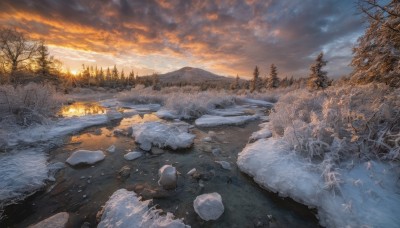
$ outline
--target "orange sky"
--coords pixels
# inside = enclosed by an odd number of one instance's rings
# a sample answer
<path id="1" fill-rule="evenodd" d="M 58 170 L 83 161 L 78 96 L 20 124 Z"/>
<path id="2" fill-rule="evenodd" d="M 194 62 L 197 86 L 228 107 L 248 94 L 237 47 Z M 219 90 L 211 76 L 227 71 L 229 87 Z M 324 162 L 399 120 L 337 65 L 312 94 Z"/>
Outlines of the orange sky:
<path id="1" fill-rule="evenodd" d="M 178 69 L 185 66 L 199 67 L 223 75 L 231 75 L 250 76 L 255 65 L 259 65 L 262 75 L 267 74 L 272 63 L 276 65 L 281 76 L 305 76 L 308 72 L 308 68 L 317 53 L 324 51 L 330 63 L 328 71 L 333 75 L 339 75 L 350 71 L 348 64 L 351 57 L 351 48 L 362 29 L 360 19 L 353 12 L 353 5 L 344 0 L 340 1 L 328 0 L 318 2 L 307 0 L 300 5 L 288 0 L 278 1 L 257 1 L 233 0 L 219 1 L 159 0 L 143 1 L 115 0 L 111 1 L 79 0 L 62 1 L 58 0 L 1 0 L 0 5 L 0 25 L 13 27 L 28 34 L 32 38 L 45 40 L 49 46 L 51 53 L 63 62 L 66 68 L 73 70 L 81 69 L 82 64 L 103 67 L 116 65 L 127 71 L 133 70 L 141 75 L 157 72 L 162 73 Z"/>

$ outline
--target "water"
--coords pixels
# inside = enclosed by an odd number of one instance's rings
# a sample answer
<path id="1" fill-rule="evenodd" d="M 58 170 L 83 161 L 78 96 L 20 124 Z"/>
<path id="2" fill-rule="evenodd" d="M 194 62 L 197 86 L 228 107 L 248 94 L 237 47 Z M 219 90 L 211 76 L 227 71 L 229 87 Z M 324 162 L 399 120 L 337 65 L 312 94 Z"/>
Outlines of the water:
<path id="1" fill-rule="evenodd" d="M 8 217 L 0 226 L 25 227 L 48 217 L 58 212 L 66 211 L 72 214 L 70 227 L 79 227 L 84 222 L 89 222 L 93 228 L 97 225 L 96 215 L 115 190 L 122 188 L 133 190 L 142 195 L 144 199 L 153 199 L 153 204 L 165 211 L 174 213 L 176 217 L 184 219 L 185 223 L 194 227 L 255 227 L 255 224 L 268 226 L 269 221 L 277 227 L 318 227 L 318 223 L 312 211 L 307 208 L 288 199 L 281 198 L 275 194 L 262 189 L 253 182 L 251 178 L 240 172 L 236 165 L 237 155 L 243 148 L 252 132 L 256 131 L 260 122 L 255 121 L 244 126 L 228 126 L 204 129 L 192 128 L 192 132 L 196 137 L 193 148 L 178 151 L 158 150 L 153 153 L 147 153 L 135 161 L 126 161 L 122 156 L 128 152 L 138 149 L 133 139 L 124 135 L 116 136 L 112 133 L 116 129 L 125 129 L 133 124 L 142 122 L 159 120 L 155 115 L 151 114 L 133 116 L 111 124 L 107 126 L 93 127 L 67 139 L 63 146 L 51 152 L 50 162 L 65 161 L 72 152 L 78 149 L 99 150 L 105 150 L 112 145 L 116 145 L 116 151 L 112 153 L 105 152 L 106 156 L 105 160 L 92 166 L 75 168 L 68 166 L 57 174 L 56 182 L 50 184 L 42 191 L 30 197 L 21 204 L 8 207 L 5 213 Z M 199 194 L 217 192 L 222 196 L 225 209 L 224 214 L 216 221 L 203 222 L 193 210 L 193 201 Z M 158 169 L 165 164 L 172 164 L 180 172 L 177 189 L 170 191 L 163 190 L 157 185 L 158 175 Z M 186 175 L 191 168 L 196 168 L 199 172 L 204 173 L 206 178 L 198 180 Z M 118 171 L 124 166 L 129 166 L 131 170 L 130 176 L 125 179 L 120 177 Z M 214 161 L 228 161 L 233 166 L 233 170 L 225 170 Z M 212 137 L 212 142 L 204 142 L 204 137 Z"/>

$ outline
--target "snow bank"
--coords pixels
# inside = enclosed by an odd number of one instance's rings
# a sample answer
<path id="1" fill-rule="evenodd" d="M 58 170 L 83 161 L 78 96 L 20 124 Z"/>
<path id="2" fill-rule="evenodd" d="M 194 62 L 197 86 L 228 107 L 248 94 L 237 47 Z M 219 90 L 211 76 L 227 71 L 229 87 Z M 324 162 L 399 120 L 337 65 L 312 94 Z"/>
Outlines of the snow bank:
<path id="1" fill-rule="evenodd" d="M 189 129 L 189 125 L 182 122 L 167 123 L 157 122 L 147 122 L 139 124 L 132 126 L 133 131 L 132 135 L 140 146 L 140 148 L 146 151 L 150 151 L 152 146 L 156 146 L 160 148 L 170 148 L 174 150 L 182 148 L 190 148 L 194 141 L 195 135 L 188 133 Z"/>
<path id="2" fill-rule="evenodd" d="M 241 100 L 246 103 L 252 104 L 263 107 L 272 107 L 274 104 L 270 102 L 266 101 L 253 99 L 249 98 L 245 98 Z"/>
<path id="3" fill-rule="evenodd" d="M 400 222 L 398 214 L 400 202 L 398 179 L 398 171 L 390 165 L 374 161 L 344 164 L 342 168 L 324 174 L 319 166 L 310 162 L 290 149 L 290 145 L 281 139 L 271 138 L 269 139 L 261 139 L 252 144 L 247 145 L 239 155 L 237 163 L 240 169 L 254 178 L 256 182 L 265 188 L 278 193 L 282 196 L 288 196 L 299 202 L 318 209 L 318 215 L 321 225 L 329 227 L 397 227 Z M 335 189 L 331 189 L 324 178 L 330 178 L 338 184 Z"/>
<path id="4" fill-rule="evenodd" d="M 212 220 L 216 220 L 223 214 L 224 210 L 224 204 L 223 206 L 221 195 L 215 192 L 213 193 L 203 194 L 196 197 L 196 198 L 193 203 L 193 206 L 195 211 L 203 220 L 207 221 Z"/>
<path id="5" fill-rule="evenodd" d="M 47 157 L 43 151 L 39 149 L 27 149 L 18 152 L 0 153 L 0 207 L 10 204 L 10 200 L 19 199 L 23 199 L 28 194 L 35 191 L 45 185 L 45 181 L 48 177 Z"/>
<path id="6" fill-rule="evenodd" d="M 195 120 L 195 125 L 199 127 L 213 127 L 223 125 L 241 125 L 249 121 L 251 121 L 259 118 L 260 117 L 256 115 L 236 116 L 230 116 L 226 117 L 210 115 L 203 115 L 203 116 Z"/>
<path id="7" fill-rule="evenodd" d="M 80 150 L 73 152 L 71 156 L 66 160 L 67 163 L 73 166 L 77 165 L 81 165 L 83 164 L 87 165 L 91 165 L 103 160 L 105 157 L 105 155 L 103 151 L 99 150 L 95 151 L 83 150 Z"/>
<path id="8" fill-rule="evenodd" d="M 165 215 L 160 215 L 161 210 L 158 210 L 153 207 L 149 209 L 150 200 L 144 201 L 140 201 L 140 198 L 133 192 L 128 191 L 124 189 L 119 189 L 114 193 L 106 203 L 103 212 L 100 223 L 98 224 L 98 228 L 114 227 L 125 228 L 146 228 L 150 227 L 179 228 L 184 228 L 191 227 L 184 224 L 182 220 L 173 218 L 175 217 L 169 212 Z"/>
<path id="9" fill-rule="evenodd" d="M 239 106 L 236 106 L 232 107 L 224 109 L 218 109 L 210 110 L 209 114 L 220 116 L 237 116 L 244 115 L 250 111 L 247 107 Z"/>
<path id="10" fill-rule="evenodd" d="M 272 133 L 269 129 L 265 128 L 263 128 L 258 131 L 253 133 L 252 134 L 249 139 L 249 142 L 254 142 L 260 139 L 272 137 Z"/>

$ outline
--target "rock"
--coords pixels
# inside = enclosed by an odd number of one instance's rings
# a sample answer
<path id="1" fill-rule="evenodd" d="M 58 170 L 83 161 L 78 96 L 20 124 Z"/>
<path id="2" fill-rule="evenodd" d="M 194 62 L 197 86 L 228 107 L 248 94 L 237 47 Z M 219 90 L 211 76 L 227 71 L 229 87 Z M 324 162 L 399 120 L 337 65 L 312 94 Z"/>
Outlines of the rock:
<path id="1" fill-rule="evenodd" d="M 194 168 L 190 170 L 187 174 L 188 175 L 192 175 L 196 172 L 196 168 Z"/>
<path id="2" fill-rule="evenodd" d="M 142 154 L 143 153 L 139 152 L 133 151 L 135 152 L 130 152 L 124 155 L 124 157 L 125 159 L 131 161 L 129 160 L 134 160 L 142 156 Z"/>
<path id="3" fill-rule="evenodd" d="M 99 150 L 95 151 L 83 150 L 78 150 L 74 152 L 73 152 L 71 156 L 65 161 L 72 166 L 84 164 L 87 165 L 91 165 L 96 163 L 104 159 L 105 157 L 105 155 L 103 151 Z"/>
<path id="4" fill-rule="evenodd" d="M 114 153 L 116 148 L 115 145 L 111 145 L 107 150 L 108 152 L 113 153 Z"/>
<path id="5" fill-rule="evenodd" d="M 159 169 L 159 177 L 158 184 L 164 188 L 165 189 L 172 189 L 176 188 L 177 182 L 177 173 L 176 168 L 170 165 L 165 165 Z"/>
<path id="6" fill-rule="evenodd" d="M 88 222 L 84 222 L 81 226 L 81 228 L 90 228 L 91 226 L 92 225 Z"/>
<path id="7" fill-rule="evenodd" d="M 211 137 L 206 137 L 201 140 L 204 142 L 212 142 L 213 141 Z"/>
<path id="8" fill-rule="evenodd" d="M 222 167 L 223 168 L 227 170 L 231 170 L 232 168 L 230 163 L 225 161 L 214 161 L 217 163 L 221 165 Z"/>
<path id="9" fill-rule="evenodd" d="M 114 136 L 127 136 L 127 132 L 123 131 L 125 130 L 119 129 L 115 129 L 113 132 Z"/>
<path id="10" fill-rule="evenodd" d="M 127 166 L 123 166 L 118 172 L 118 175 L 122 178 L 128 178 L 130 175 L 131 168 L 130 167 L 126 165 Z"/>
<path id="11" fill-rule="evenodd" d="M 201 218 L 206 221 L 212 220 L 216 220 L 223 214 L 224 210 L 224 204 L 223 206 L 221 195 L 215 192 L 214 193 L 210 193 L 197 196 L 193 203 L 193 206 L 195 211 L 200 217 Z"/>
<path id="12" fill-rule="evenodd" d="M 221 155 L 221 150 L 217 148 L 213 148 L 215 149 L 212 149 L 212 154 L 217 157 Z"/>
<path id="13" fill-rule="evenodd" d="M 159 155 L 165 153 L 165 151 L 164 150 L 157 147 L 153 147 L 151 150 L 151 153 L 155 155 Z"/>
<path id="14" fill-rule="evenodd" d="M 211 180 L 214 176 L 214 172 L 206 172 L 202 173 L 202 172 L 197 171 L 193 173 L 192 176 L 194 179 L 207 181 Z"/>
<path id="15" fill-rule="evenodd" d="M 66 227 L 69 218 L 69 214 L 66 212 L 63 212 L 56 214 L 34 225 L 28 227 L 31 228 L 62 228 Z"/>

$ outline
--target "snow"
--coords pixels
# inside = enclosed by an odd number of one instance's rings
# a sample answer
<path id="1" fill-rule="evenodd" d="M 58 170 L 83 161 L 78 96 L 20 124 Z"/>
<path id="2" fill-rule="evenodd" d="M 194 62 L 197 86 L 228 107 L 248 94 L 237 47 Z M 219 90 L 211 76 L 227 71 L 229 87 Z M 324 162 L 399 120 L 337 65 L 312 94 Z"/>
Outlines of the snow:
<path id="1" fill-rule="evenodd" d="M 121 102 L 120 104 L 122 108 L 132 109 L 138 112 L 144 112 L 148 113 L 150 112 L 154 112 L 158 111 L 161 107 L 161 105 L 159 104 L 134 104 L 125 102 Z"/>
<path id="2" fill-rule="evenodd" d="M 233 107 L 222 109 L 218 109 L 210 110 L 209 113 L 213 115 L 220 116 L 237 116 L 244 115 L 250 111 L 247 107 L 239 106 L 235 106 Z"/>
<path id="3" fill-rule="evenodd" d="M 170 148 L 174 150 L 182 148 L 190 148 L 194 141 L 195 135 L 188 133 L 190 127 L 188 124 L 181 122 L 166 123 L 158 122 L 145 122 L 133 126 L 132 128 L 133 132 L 132 136 L 134 137 L 140 148 L 146 151 L 150 151 L 152 146 L 156 146 L 160 148 Z"/>
<path id="4" fill-rule="evenodd" d="M 232 168 L 230 163 L 225 161 L 216 161 L 214 162 L 220 164 L 222 168 L 227 170 L 231 170 Z"/>
<path id="5" fill-rule="evenodd" d="M 224 210 L 224 204 L 223 206 L 221 195 L 215 192 L 213 193 L 203 194 L 196 197 L 196 198 L 193 203 L 193 206 L 195 211 L 203 220 L 207 221 L 212 220 L 216 220 L 223 214 Z"/>
<path id="6" fill-rule="evenodd" d="M 124 155 L 124 158 L 127 160 L 134 160 L 142 156 L 142 154 L 143 153 L 139 152 L 133 151 L 135 152 L 130 152 Z"/>
<path id="7" fill-rule="evenodd" d="M 55 228 L 62 228 L 66 227 L 67 223 L 69 219 L 69 214 L 66 212 L 60 212 L 32 226 L 29 226 L 29 228 L 44 228 L 48 227 Z"/>
<path id="8" fill-rule="evenodd" d="M 323 174 L 319 166 L 309 161 L 290 149 L 289 145 L 282 138 L 271 138 L 269 139 L 260 139 L 252 144 L 248 144 L 239 155 L 237 163 L 241 170 L 254 178 L 256 182 L 265 188 L 278 193 L 282 196 L 291 198 L 306 205 L 317 208 L 320 225 L 328 227 L 398 227 L 400 220 L 398 213 L 400 202 L 398 179 L 398 170 L 390 164 L 376 161 L 360 162 L 347 162 L 342 164 L 341 168 L 332 173 L 339 179 L 339 184 L 336 190 L 328 188 L 323 178 Z"/>
<path id="9" fill-rule="evenodd" d="M 213 127 L 223 125 L 241 125 L 245 123 L 256 119 L 260 117 L 255 115 L 235 116 L 230 116 L 226 117 L 211 115 L 204 115 L 195 120 L 195 125 L 199 127 Z"/>
<path id="10" fill-rule="evenodd" d="M 99 150 L 95 151 L 85 150 L 78 150 L 74 152 L 73 152 L 71 156 L 65 161 L 72 166 L 86 164 L 91 165 L 103 160 L 105 157 L 105 155 L 103 151 Z"/>
<path id="11" fill-rule="evenodd" d="M 258 131 L 253 133 L 252 134 L 249 139 L 249 142 L 254 142 L 258 140 L 259 139 L 267 138 L 272 137 L 272 132 L 267 128 L 263 128 Z"/>
<path id="12" fill-rule="evenodd" d="M 252 99 L 248 98 L 245 98 L 241 100 L 246 103 L 252 104 L 263 107 L 272 107 L 274 104 L 273 103 L 261 100 Z"/>
<path id="13" fill-rule="evenodd" d="M 160 168 L 158 173 L 159 175 L 159 177 L 158 184 L 164 188 L 165 189 L 172 189 L 176 188 L 177 182 L 177 172 L 176 168 L 170 165 L 164 165 L 164 166 Z"/>
<path id="14" fill-rule="evenodd" d="M 45 184 L 45 180 L 48 178 L 47 157 L 41 149 L 27 149 L 16 152 L 0 153 L 0 203 L 0 207 L 10 204 L 10 200 L 18 199 L 22 199 L 27 195 L 41 188 Z"/>
<path id="15" fill-rule="evenodd" d="M 158 227 L 171 228 L 182 228 L 191 227 L 184 224 L 182 220 L 173 218 L 175 217 L 169 212 L 165 215 L 160 215 L 161 210 L 158 210 L 153 207 L 149 208 L 150 200 L 144 201 L 133 192 L 128 191 L 125 189 L 119 189 L 112 195 L 105 205 L 101 220 L 97 227 L 100 228 L 112 227 L 121 228 L 154 228 Z"/>

